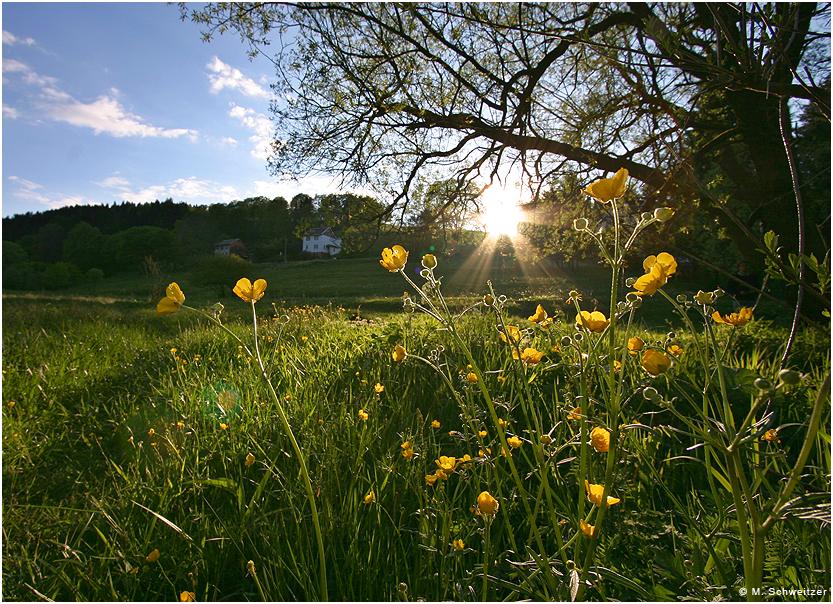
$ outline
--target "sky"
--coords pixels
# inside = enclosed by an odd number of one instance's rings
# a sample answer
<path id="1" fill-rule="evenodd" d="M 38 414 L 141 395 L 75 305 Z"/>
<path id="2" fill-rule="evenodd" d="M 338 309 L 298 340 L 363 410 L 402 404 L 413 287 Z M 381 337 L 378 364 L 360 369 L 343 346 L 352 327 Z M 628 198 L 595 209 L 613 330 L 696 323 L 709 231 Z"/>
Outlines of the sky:
<path id="1" fill-rule="evenodd" d="M 193 204 L 225 202 L 257 195 L 291 197 L 300 192 L 312 195 L 338 191 L 338 184 L 324 175 L 297 181 L 277 182 L 267 171 L 268 144 L 272 137 L 269 104 L 274 94 L 269 85 L 276 80 L 273 64 L 263 56 L 250 61 L 243 43 L 234 33 L 216 37 L 209 43 L 202 42 L 198 26 L 180 20 L 176 5 L 148 4 L 2 3 L 2 216 L 72 205 L 129 201 L 140 203 L 171 198 Z"/>

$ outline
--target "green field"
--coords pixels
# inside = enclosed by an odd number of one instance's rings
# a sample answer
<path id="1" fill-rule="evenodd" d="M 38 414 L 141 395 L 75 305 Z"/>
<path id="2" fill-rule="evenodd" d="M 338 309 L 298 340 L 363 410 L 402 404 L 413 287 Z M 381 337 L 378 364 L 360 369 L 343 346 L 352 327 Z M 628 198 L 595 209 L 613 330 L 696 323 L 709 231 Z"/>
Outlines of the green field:
<path id="1" fill-rule="evenodd" d="M 569 563 L 586 552 L 574 507 L 584 498 L 578 468 L 580 430 L 567 414 L 583 400 L 576 377 L 581 361 L 561 340 L 572 333 L 575 311 L 563 304 L 571 288 L 582 290 L 585 308 L 608 296 L 606 276 L 597 266 L 558 271 L 550 266 L 526 276 L 514 265 L 488 267 L 498 293 L 508 293 L 511 321 L 528 331 L 527 344 L 547 353 L 544 362 L 527 368 L 516 362 L 498 335 L 499 316 L 479 305 L 456 322 L 459 343 L 426 316 L 401 312 L 402 279 L 381 269 L 374 258 L 255 267 L 270 285 L 258 305 L 260 343 L 269 376 L 305 456 L 317 504 L 326 554 L 328 598 L 340 600 L 569 599 L 573 577 L 558 551 L 569 552 Z M 256 364 L 229 334 L 192 313 L 156 316 L 153 280 L 135 276 L 53 296 L 41 293 L 3 295 L 3 597 L 7 600 L 176 600 L 184 590 L 200 600 L 307 600 L 320 598 L 317 547 L 298 462 Z M 704 470 L 701 442 L 680 417 L 640 394 L 645 385 L 656 386 L 684 414 L 693 384 L 704 378 L 693 340 L 681 330 L 674 340 L 685 350 L 668 374 L 651 379 L 625 351 L 622 386 L 629 395 L 620 415 L 622 448 L 614 472 L 618 506 L 611 506 L 584 597 L 592 599 L 735 599 L 744 574 L 731 496 L 720 488 L 727 469 Z M 829 404 L 796 492 L 803 502 L 767 536 L 764 586 L 807 588 L 830 584 L 830 536 L 823 523 L 829 520 Z M 781 476 L 795 463 L 811 408 L 829 365 L 829 335 L 809 327 L 798 338 L 791 366 L 804 374 L 800 384 L 777 389 L 775 415 L 766 426 L 779 426 L 779 443 L 749 440 L 759 498 L 775 497 Z M 760 375 L 772 379 L 787 332 L 762 316 L 734 335 L 718 330 L 732 405 L 740 418 L 756 395 L 751 380 Z M 199 287 L 187 274 L 162 276 L 180 282 L 189 304 L 202 308 L 222 299 L 226 325 L 249 346 L 253 340 L 248 305 L 229 293 Z M 523 443 L 511 456 L 529 498 L 522 500 L 481 390 L 464 378 L 474 360 L 499 416 Z M 453 262 L 441 265 L 454 308 L 480 298 L 485 290 L 485 272 Z M 668 304 L 656 295 L 640 308 L 627 335 L 640 335 L 647 343 L 667 341 Z M 600 360 L 597 386 L 590 385 L 594 424 L 611 424 L 604 407 L 606 370 Z M 433 487 L 424 482 L 441 455 L 460 457 L 473 457 Z M 470 511 L 484 489 L 502 503 L 491 523 Z M 559 320 L 546 332 L 525 320 L 539 301 Z M 402 343 L 410 355 L 434 356 L 445 378 L 415 357 L 394 364 L 390 350 Z M 589 455 L 585 471 L 596 478 L 605 474 L 605 455 Z M 539 544 L 550 558 L 551 577 L 541 572 Z M 402 442 L 410 442 L 416 456 L 403 458 Z M 680 292 L 693 279 L 669 283 Z M 543 432 L 552 440 L 546 448 L 538 440 Z"/>

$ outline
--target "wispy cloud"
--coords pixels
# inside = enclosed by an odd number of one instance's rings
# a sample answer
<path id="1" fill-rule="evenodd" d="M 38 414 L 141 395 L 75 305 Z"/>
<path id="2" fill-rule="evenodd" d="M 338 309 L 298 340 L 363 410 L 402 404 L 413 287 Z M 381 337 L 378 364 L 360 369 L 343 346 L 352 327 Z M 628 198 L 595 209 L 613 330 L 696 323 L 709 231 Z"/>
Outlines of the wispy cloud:
<path id="1" fill-rule="evenodd" d="M 19 113 L 18 110 L 10 106 L 4 105 L 2 107 L 2 114 L 4 118 L 11 119 L 15 119 L 19 117 Z"/>
<path id="2" fill-rule="evenodd" d="M 239 197 L 239 193 L 235 187 L 195 177 L 179 178 L 167 183 L 151 185 L 142 187 L 135 187 L 126 179 L 115 175 L 94 183 L 109 190 L 111 195 L 115 198 L 136 203 L 146 203 L 171 198 L 176 201 L 194 204 L 201 204 L 226 202 Z"/>
<path id="3" fill-rule="evenodd" d="M 268 117 L 250 108 L 243 107 L 233 103 L 229 112 L 230 116 L 242 122 L 240 123 L 254 133 L 248 138 L 252 144 L 251 155 L 256 158 L 264 161 L 269 157 L 273 132 L 272 124 Z"/>
<path id="4" fill-rule="evenodd" d="M 13 175 L 8 177 L 8 180 L 14 184 L 14 188 L 10 194 L 17 199 L 36 203 L 51 209 L 73 205 L 83 205 L 87 203 L 82 197 L 75 195 L 56 194 L 54 193 L 50 194 L 43 185 L 27 179 Z"/>
<path id="5" fill-rule="evenodd" d="M 210 87 L 210 91 L 215 94 L 226 88 L 237 90 L 247 96 L 262 98 L 269 98 L 270 95 L 268 91 L 252 79 L 246 76 L 239 70 L 225 63 L 215 56 L 206 66 L 209 71 L 208 76 Z"/>
<path id="6" fill-rule="evenodd" d="M 2 43 L 5 45 L 18 45 L 33 46 L 37 43 L 33 38 L 29 37 L 22 38 L 15 35 L 8 31 L 4 30 L 2 32 Z"/>
<path id="7" fill-rule="evenodd" d="M 176 138 L 187 137 L 192 140 L 196 140 L 198 134 L 195 130 L 184 128 L 167 128 L 148 124 L 143 118 L 128 111 L 116 98 L 117 91 L 112 89 L 109 94 L 102 95 L 90 102 L 79 101 L 58 87 L 58 80 L 52 77 L 40 75 L 25 64 L 14 59 L 3 60 L 3 73 L 19 74 L 25 83 L 35 86 L 39 89 L 38 107 L 48 119 L 90 129 L 96 134 L 106 134 L 116 137 L 141 137 Z"/>
<path id="8" fill-rule="evenodd" d="M 238 142 L 235 138 L 231 137 L 224 137 L 220 139 L 220 143 L 223 145 L 235 147 L 238 143 Z"/>

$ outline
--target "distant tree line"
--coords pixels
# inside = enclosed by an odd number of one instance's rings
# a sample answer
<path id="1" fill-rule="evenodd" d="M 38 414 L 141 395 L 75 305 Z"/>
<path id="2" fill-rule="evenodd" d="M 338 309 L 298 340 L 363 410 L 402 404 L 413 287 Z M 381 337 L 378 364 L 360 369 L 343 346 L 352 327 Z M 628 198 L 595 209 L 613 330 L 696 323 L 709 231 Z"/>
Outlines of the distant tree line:
<path id="1" fill-rule="evenodd" d="M 58 289 L 87 281 L 93 282 L 112 275 L 170 268 L 197 266 L 201 263 L 211 264 L 215 244 L 224 239 L 241 239 L 249 260 L 263 262 L 299 259 L 302 255 L 301 238 L 309 228 L 329 225 L 343 240 L 342 256 L 361 254 L 371 247 L 378 235 L 384 206 L 373 197 L 344 193 L 315 196 L 299 194 L 288 201 L 282 197 L 255 197 L 229 203 L 194 206 L 169 199 L 146 204 L 124 202 L 116 204 L 75 206 L 35 213 L 27 213 L 3 219 L 3 287 L 11 289 Z"/>

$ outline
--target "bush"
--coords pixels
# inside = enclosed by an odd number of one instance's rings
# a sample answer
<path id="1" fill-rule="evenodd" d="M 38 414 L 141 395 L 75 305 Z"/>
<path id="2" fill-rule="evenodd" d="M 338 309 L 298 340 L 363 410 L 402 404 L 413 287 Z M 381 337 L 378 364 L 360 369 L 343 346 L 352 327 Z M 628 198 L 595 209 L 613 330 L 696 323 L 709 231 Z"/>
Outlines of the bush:
<path id="1" fill-rule="evenodd" d="M 95 284 L 103 280 L 104 276 L 104 271 L 99 268 L 91 268 L 86 272 L 85 279 L 87 283 Z"/>
<path id="2" fill-rule="evenodd" d="M 193 273 L 193 280 L 207 285 L 227 287 L 231 288 L 239 278 L 252 272 L 252 264 L 236 255 L 222 256 L 217 255 L 205 257 L 198 262 Z"/>
<path id="3" fill-rule="evenodd" d="M 42 284 L 44 289 L 54 290 L 59 289 L 63 289 L 81 282 L 81 271 L 73 264 L 65 262 L 58 262 L 53 264 L 48 265 L 42 276 Z"/>

